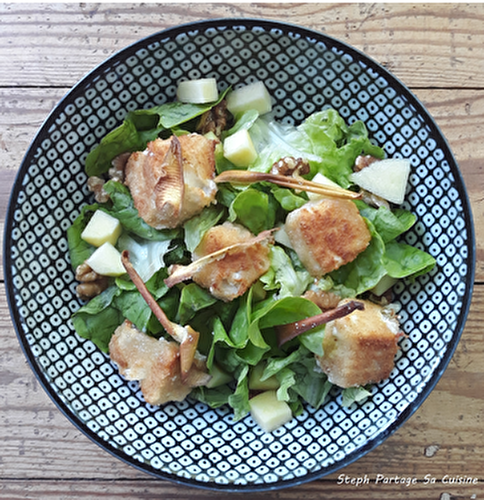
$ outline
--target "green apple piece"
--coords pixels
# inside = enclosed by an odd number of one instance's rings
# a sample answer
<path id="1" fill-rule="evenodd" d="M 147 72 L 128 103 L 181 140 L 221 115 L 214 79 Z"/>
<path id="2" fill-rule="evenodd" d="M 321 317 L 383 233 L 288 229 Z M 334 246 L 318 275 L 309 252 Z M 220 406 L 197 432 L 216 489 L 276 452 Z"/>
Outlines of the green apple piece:
<path id="1" fill-rule="evenodd" d="M 278 230 L 274 232 L 274 237 L 275 241 L 285 246 L 294 250 L 294 248 L 290 240 L 285 228 L 285 224 L 281 224 L 283 225 L 278 226 Z"/>
<path id="2" fill-rule="evenodd" d="M 213 102 L 217 100 L 219 95 L 217 87 L 217 83 L 215 78 L 201 78 L 203 79 L 190 80 L 179 82 L 177 89 L 177 98 L 180 102 L 187 103 L 201 104 Z"/>
<path id="3" fill-rule="evenodd" d="M 104 276 L 117 277 L 127 272 L 122 264 L 120 252 L 110 243 L 106 242 L 94 251 L 94 252 L 86 261 L 89 266 L 97 273 Z"/>
<path id="4" fill-rule="evenodd" d="M 251 415 L 258 425 L 266 432 L 271 432 L 280 427 L 292 419 L 292 413 L 290 407 L 286 402 L 277 400 L 276 391 L 271 390 L 260 393 L 249 400 L 250 411 Z"/>
<path id="5" fill-rule="evenodd" d="M 271 97 L 263 82 L 259 81 L 240 88 L 236 89 L 227 95 L 226 101 L 227 103 L 227 109 L 234 114 L 251 110 L 256 110 L 261 115 L 270 112 L 272 109 Z"/>
<path id="6" fill-rule="evenodd" d="M 224 371 L 217 365 L 213 364 L 211 371 L 210 369 L 210 374 L 212 378 L 210 380 L 206 385 L 207 388 L 214 388 L 229 383 L 233 378 L 231 375 Z"/>
<path id="7" fill-rule="evenodd" d="M 315 176 L 310 180 L 313 182 L 320 184 L 324 186 L 335 187 L 340 188 L 340 186 L 336 183 L 327 177 L 323 174 L 319 172 L 315 174 Z M 318 200 L 324 197 L 324 196 L 319 194 L 308 192 L 307 191 L 307 196 L 311 201 Z"/>
<path id="8" fill-rule="evenodd" d="M 99 247 L 106 242 L 108 242 L 115 245 L 122 231 L 122 227 L 118 219 L 101 210 L 97 210 L 93 215 L 81 234 L 82 239 L 94 246 Z"/>
<path id="9" fill-rule="evenodd" d="M 248 382 L 250 390 L 259 390 L 263 391 L 270 390 L 275 390 L 279 388 L 280 384 L 276 377 L 274 375 L 265 380 L 261 380 L 266 364 L 265 362 L 261 362 L 252 368 L 249 375 L 249 380 Z"/>
<path id="10" fill-rule="evenodd" d="M 410 161 L 407 159 L 384 159 L 373 163 L 358 172 L 354 172 L 350 176 L 351 181 L 366 190 L 397 205 L 403 203 L 410 170 Z"/>
<path id="11" fill-rule="evenodd" d="M 371 292 L 378 296 L 382 295 L 395 284 L 398 280 L 397 278 L 394 278 L 388 275 L 384 275 L 380 280 L 371 290 Z"/>
<path id="12" fill-rule="evenodd" d="M 232 135 L 227 137 L 224 142 L 223 149 L 224 157 L 238 167 L 245 167 L 252 163 L 256 159 L 258 155 L 249 133 L 247 129 L 241 129 Z"/>

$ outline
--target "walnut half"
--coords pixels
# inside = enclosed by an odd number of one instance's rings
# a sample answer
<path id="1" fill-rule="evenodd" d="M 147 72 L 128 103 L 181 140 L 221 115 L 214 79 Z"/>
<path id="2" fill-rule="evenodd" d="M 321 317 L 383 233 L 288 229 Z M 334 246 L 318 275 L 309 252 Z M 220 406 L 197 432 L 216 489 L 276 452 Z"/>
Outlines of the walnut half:
<path id="1" fill-rule="evenodd" d="M 85 261 L 84 263 L 79 265 L 76 269 L 76 278 L 80 283 L 76 288 L 77 295 L 82 300 L 88 300 L 98 295 L 103 291 L 109 287 L 109 279 L 105 276 L 100 275 L 94 271 L 92 269 Z"/>

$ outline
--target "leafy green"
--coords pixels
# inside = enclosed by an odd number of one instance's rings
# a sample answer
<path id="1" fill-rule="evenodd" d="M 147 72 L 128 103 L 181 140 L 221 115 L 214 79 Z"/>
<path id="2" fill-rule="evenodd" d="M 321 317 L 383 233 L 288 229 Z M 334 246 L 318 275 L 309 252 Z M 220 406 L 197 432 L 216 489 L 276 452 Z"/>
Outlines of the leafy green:
<path id="1" fill-rule="evenodd" d="M 67 230 L 67 237 L 69 253 L 71 264 L 74 270 L 87 259 L 88 259 L 95 249 L 94 247 L 81 238 L 81 234 L 88 223 L 93 213 L 99 208 L 98 204 L 84 206 L 81 210 L 82 211 Z"/>
<path id="2" fill-rule="evenodd" d="M 193 252 L 201 241 L 205 233 L 212 227 L 218 223 L 224 214 L 223 210 L 220 206 L 211 205 L 201 212 L 200 214 L 193 217 L 184 224 L 184 239 L 187 250 Z"/>
<path id="3" fill-rule="evenodd" d="M 233 201 L 229 209 L 229 220 L 233 221 L 237 221 L 249 229 L 252 233 L 257 234 L 264 230 L 270 229 L 274 227 L 277 207 L 274 199 L 264 192 L 253 188 L 249 188 L 240 192 Z"/>
<path id="4" fill-rule="evenodd" d="M 171 244 L 170 240 L 155 241 L 135 239 L 124 232 L 118 239 L 117 246 L 120 251 L 128 250 L 129 254 L 129 259 L 133 266 L 144 282 L 148 281 L 152 276 L 164 266 L 164 256 L 168 253 Z"/>
<path id="5" fill-rule="evenodd" d="M 355 201 L 358 207 L 361 215 L 373 223 L 375 229 L 381 237 L 384 243 L 390 242 L 411 228 L 414 224 L 416 220 L 416 216 L 407 210 L 401 209 L 390 210 L 385 207 L 373 208 L 360 201 Z"/>
<path id="6" fill-rule="evenodd" d="M 86 159 L 85 167 L 86 173 L 90 176 L 99 176 L 107 172 L 111 166 L 112 160 L 117 156 L 126 152 L 132 152 L 145 149 L 147 142 L 155 139 L 160 131 L 160 129 L 154 129 L 149 133 L 140 133 L 136 128 L 134 122 L 127 117 L 121 125 L 104 136 L 97 147 L 90 151 Z"/>
<path id="7" fill-rule="evenodd" d="M 122 124 L 102 138 L 100 142 L 87 156 L 85 165 L 86 173 L 90 176 L 100 176 L 108 171 L 114 158 L 123 153 L 144 150 L 148 142 L 155 140 L 162 131 L 171 129 L 195 119 L 219 103 L 225 96 L 228 89 L 219 95 L 219 99 L 215 102 L 206 104 L 193 104 L 177 102 L 172 102 L 146 109 L 135 110 L 128 113 Z"/>
<path id="8" fill-rule="evenodd" d="M 104 352 L 108 352 L 109 342 L 114 331 L 124 320 L 124 315 L 112 304 L 121 291 L 115 286 L 111 286 L 99 295 L 95 297 L 73 314 L 72 319 L 73 326 L 78 334 L 82 337 L 90 340 L 99 348 Z"/>
<path id="9" fill-rule="evenodd" d="M 298 128 L 306 133 L 312 144 L 312 153 L 319 156 L 322 160 L 321 162 L 310 162 L 314 173 L 320 172 L 344 188 L 350 187 L 352 183 L 349 178 L 351 174 L 355 159 L 359 154 L 368 154 L 382 159 L 384 154 L 382 149 L 372 144 L 368 136 L 368 132 L 363 122 L 357 121 L 348 126 L 338 112 L 332 109 L 327 109 L 309 116 Z"/>
<path id="10" fill-rule="evenodd" d="M 369 246 L 351 262 L 350 262 L 329 274 L 336 284 L 335 289 L 339 289 L 346 296 L 357 296 L 374 287 L 386 273 L 385 267 L 383 263 L 383 256 L 385 252 L 385 246 L 382 239 L 371 222 L 367 221 L 372 237 Z"/>
<path id="11" fill-rule="evenodd" d="M 386 245 L 385 253 L 383 259 L 386 272 L 393 278 L 401 278 L 409 276 L 417 276 L 428 272 L 432 270 L 436 263 L 435 259 L 427 253 L 415 247 L 402 243 L 392 241 Z"/>
<path id="12" fill-rule="evenodd" d="M 183 325 L 187 324 L 195 315 L 199 311 L 213 305 L 217 300 L 206 290 L 202 288 L 195 283 L 190 283 L 182 288 L 179 306 L 177 315 L 179 322 Z"/>
<path id="13" fill-rule="evenodd" d="M 293 191 L 286 188 L 276 187 L 272 187 L 272 193 L 275 198 L 284 210 L 289 211 L 287 212 L 297 209 L 301 207 L 308 202 L 308 197 L 304 192 L 299 194 L 294 193 Z"/>
<path id="14" fill-rule="evenodd" d="M 277 298 L 281 298 L 289 296 L 299 296 L 303 294 L 309 285 L 314 279 L 307 270 L 303 269 L 296 270 L 291 259 L 282 247 L 278 246 L 272 246 L 270 256 L 270 268 L 260 279 L 264 285 L 265 290 L 278 290 Z"/>
<path id="15" fill-rule="evenodd" d="M 357 387 L 352 387 L 346 388 L 342 390 L 342 405 L 349 408 L 353 403 L 362 401 L 371 395 L 371 391 L 369 391 L 367 387 L 359 386 Z"/>

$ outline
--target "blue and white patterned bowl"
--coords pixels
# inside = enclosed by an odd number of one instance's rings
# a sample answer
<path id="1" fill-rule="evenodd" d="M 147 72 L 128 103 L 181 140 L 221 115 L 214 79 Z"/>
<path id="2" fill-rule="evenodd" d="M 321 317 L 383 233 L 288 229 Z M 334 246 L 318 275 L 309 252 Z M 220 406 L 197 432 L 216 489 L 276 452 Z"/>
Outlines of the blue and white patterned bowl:
<path id="1" fill-rule="evenodd" d="M 471 213 L 462 177 L 447 143 L 431 117 L 404 85 L 366 55 L 326 35 L 296 26 L 261 20 L 226 19 L 193 23 L 166 30 L 142 40 L 116 54 L 81 80 L 56 107 L 35 137 L 23 161 L 11 197 L 5 232 L 4 262 L 8 300 L 17 335 L 34 372 L 53 401 L 75 425 L 101 447 L 126 462 L 157 477 L 204 488 L 253 491 L 286 487 L 318 478 L 346 466 L 380 444 L 417 409 L 442 375 L 457 345 L 469 309 L 474 273 L 475 245 Z M 126 382 L 104 353 L 76 335 L 68 318 L 80 305 L 75 292 L 75 281 L 67 253 L 66 231 L 84 204 L 91 201 L 83 166 L 87 154 L 108 131 L 119 125 L 128 111 L 174 100 L 177 82 L 182 78 L 216 77 L 221 89 L 262 79 L 275 99 L 276 116 L 285 123 L 296 123 L 323 107 L 335 107 L 347 121 L 364 120 L 374 141 L 385 148 L 389 157 L 409 157 L 413 169 L 404 207 L 416 213 L 419 222 L 405 236 L 405 241 L 429 252 L 437 259 L 437 266 L 430 274 L 400 285 L 396 294 L 405 334 L 391 378 L 374 387 L 371 398 L 345 409 L 336 391 L 319 411 L 307 406 L 303 414 L 269 435 L 261 431 L 250 417 L 235 423 L 227 408 L 213 410 L 193 400 L 156 407 L 144 403 L 136 382 Z"/>

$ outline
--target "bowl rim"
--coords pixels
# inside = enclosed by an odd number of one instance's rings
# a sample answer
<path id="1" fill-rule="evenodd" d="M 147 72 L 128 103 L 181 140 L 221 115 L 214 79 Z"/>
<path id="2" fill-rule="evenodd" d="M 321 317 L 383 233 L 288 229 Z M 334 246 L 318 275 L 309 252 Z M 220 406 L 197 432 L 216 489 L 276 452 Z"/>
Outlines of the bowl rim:
<path id="1" fill-rule="evenodd" d="M 323 32 L 291 23 L 261 18 L 228 18 L 204 19 L 172 26 L 143 37 L 112 54 L 81 77 L 56 104 L 39 127 L 26 152 L 18 169 L 8 203 L 5 221 L 3 248 L 4 283 L 11 320 L 22 350 L 33 372 L 46 393 L 68 420 L 88 438 L 113 456 L 138 470 L 160 479 L 164 479 L 176 484 L 214 491 L 253 492 L 272 491 L 307 483 L 334 473 L 361 458 L 379 446 L 408 420 L 424 402 L 444 373 L 459 343 L 470 309 L 475 277 L 476 257 L 475 229 L 469 197 L 461 172 L 447 140 L 433 118 L 413 92 L 397 77 L 391 73 L 382 65 L 360 50 Z M 404 94 L 419 113 L 423 114 L 439 145 L 455 168 L 453 172 L 461 199 L 463 216 L 465 220 L 469 252 L 467 260 L 469 265 L 465 292 L 462 298 L 462 306 L 452 338 L 447 345 L 447 349 L 422 390 L 412 402 L 381 432 L 356 450 L 347 454 L 344 458 L 321 470 L 285 481 L 281 480 L 271 483 L 239 485 L 210 482 L 205 483 L 160 471 L 147 464 L 142 464 L 102 439 L 83 422 L 61 399 L 51 385 L 41 369 L 24 335 L 21 318 L 15 303 L 10 246 L 13 217 L 21 184 L 43 133 L 50 128 L 59 110 L 67 100 L 75 97 L 88 81 L 103 73 L 103 69 L 122 55 L 127 58 L 148 43 L 175 37 L 190 30 L 227 27 L 232 29 L 238 26 L 249 29 L 259 27 L 269 31 L 274 30 L 295 34 L 299 37 L 325 41 L 363 61 L 369 67 L 376 70 L 391 82 L 392 86 Z"/>

